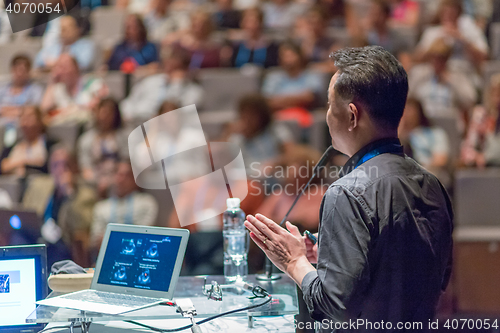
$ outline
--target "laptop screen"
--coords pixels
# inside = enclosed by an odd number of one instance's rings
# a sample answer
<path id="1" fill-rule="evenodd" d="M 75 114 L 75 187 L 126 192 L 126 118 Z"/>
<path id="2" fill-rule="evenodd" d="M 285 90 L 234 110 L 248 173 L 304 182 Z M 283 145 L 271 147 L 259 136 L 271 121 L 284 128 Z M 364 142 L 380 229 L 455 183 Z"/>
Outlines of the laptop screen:
<path id="1" fill-rule="evenodd" d="M 35 324 L 27 324 L 26 319 L 36 308 L 35 301 L 43 299 L 46 295 L 46 266 L 45 246 L 20 246 L 18 247 L 0 247 L 0 332 L 31 332 L 30 327 L 39 326 Z"/>
<path id="2" fill-rule="evenodd" d="M 101 284 L 166 292 L 168 292 L 181 242 L 182 237 L 178 236 L 171 236 L 111 231 L 102 264 L 97 283 Z"/>

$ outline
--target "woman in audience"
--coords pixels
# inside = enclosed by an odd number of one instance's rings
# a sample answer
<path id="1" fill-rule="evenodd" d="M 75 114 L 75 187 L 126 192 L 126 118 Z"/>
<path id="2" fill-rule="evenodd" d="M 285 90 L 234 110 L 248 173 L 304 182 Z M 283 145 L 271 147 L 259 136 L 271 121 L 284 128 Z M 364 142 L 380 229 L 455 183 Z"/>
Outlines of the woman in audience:
<path id="1" fill-rule="evenodd" d="M 312 119 L 308 109 L 312 108 L 318 100 L 318 96 L 327 95 L 323 85 L 324 79 L 319 73 L 306 69 L 307 61 L 300 48 L 292 43 L 288 42 L 281 45 L 279 51 L 279 60 L 282 71 L 274 71 L 266 75 L 263 83 L 262 92 L 268 99 L 271 109 L 280 112 L 275 116 L 279 119 L 296 119 L 302 127 L 308 127 L 312 123 Z"/>
<path id="2" fill-rule="evenodd" d="M 159 53 L 156 45 L 148 41 L 147 30 L 140 16 L 136 15 L 130 15 L 126 18 L 125 25 L 125 34 L 123 42 L 115 47 L 109 60 L 108 61 L 108 68 L 111 70 L 119 70 L 125 61 L 132 61 L 137 66 L 147 72 L 154 72 L 158 66 L 159 58 Z"/>
<path id="3" fill-rule="evenodd" d="M 407 144 L 411 150 L 413 158 L 423 166 L 431 171 L 439 173 L 446 168 L 449 158 L 449 144 L 446 132 L 440 128 L 432 126 L 429 120 L 424 114 L 422 106 L 417 100 L 410 98 L 407 102 L 399 128 L 399 136 L 402 142 Z"/>
<path id="4" fill-rule="evenodd" d="M 101 100 L 94 114 L 94 127 L 83 134 L 78 142 L 79 152 L 79 163 L 83 178 L 88 182 L 96 184 L 98 192 L 102 197 L 106 197 L 111 184 L 110 183 L 112 176 L 115 172 L 118 161 L 123 158 L 128 156 L 127 137 L 122 130 L 122 120 L 120 110 L 116 101 L 110 98 L 106 98 Z"/>
<path id="5" fill-rule="evenodd" d="M 25 106 L 22 110 L 19 119 L 19 126 L 23 137 L 12 147 L 4 150 L 1 161 L 1 174 L 14 174 L 22 177 L 27 174 L 27 169 L 35 171 L 47 172 L 47 162 L 49 149 L 52 143 L 47 141 L 44 134 L 45 128 L 42 119 L 42 115 L 38 107 L 32 106 Z"/>
<path id="6" fill-rule="evenodd" d="M 479 105 L 474 108 L 465 139 L 462 145 L 461 154 L 461 163 L 466 166 L 475 166 L 479 167 L 492 166 L 500 166 L 500 74 L 495 74 L 490 81 L 487 97 L 484 105 Z"/>
<path id="7" fill-rule="evenodd" d="M 299 145 L 291 145 L 287 147 L 275 166 L 275 177 L 278 182 L 266 190 L 268 195 L 265 201 L 257 211 L 275 221 L 280 221 L 285 215 L 296 197 L 299 196 L 302 188 L 313 174 L 313 167 L 319 161 L 321 154 L 311 147 Z M 322 181 L 321 177 L 317 177 L 314 182 L 306 190 L 303 196 L 289 215 L 288 220 L 298 227 L 301 232 L 307 230 L 314 232 L 318 230 L 319 218 L 319 214 L 311 214 L 311 211 L 320 209 L 322 199 L 327 187 Z"/>
<path id="8" fill-rule="evenodd" d="M 220 57 L 221 49 L 220 45 L 212 40 L 213 24 L 211 16 L 207 11 L 198 10 L 191 14 L 191 21 L 190 28 L 185 31 L 180 31 L 170 35 L 164 40 L 164 44 L 170 49 L 183 51 L 188 53 L 190 57 L 189 69 L 194 69 L 214 67 L 220 67 Z"/>
<path id="9" fill-rule="evenodd" d="M 389 0 L 388 2 L 391 6 L 391 26 L 396 27 L 407 27 L 417 29 L 420 21 L 421 6 L 418 1 L 410 0 Z"/>
<path id="10" fill-rule="evenodd" d="M 446 43 L 452 46 L 451 62 L 450 64 L 455 70 L 473 73 L 474 68 L 479 69 L 483 61 L 487 59 L 489 49 L 486 38 L 484 34 L 470 17 L 462 16 L 462 0 L 442 0 L 438 14 L 438 25 L 426 28 L 416 49 L 416 61 L 426 61 L 429 56 L 429 51 L 433 43 L 439 39 L 444 39 Z"/>
<path id="11" fill-rule="evenodd" d="M 250 63 L 261 66 L 265 68 L 275 66 L 278 64 L 278 44 L 263 35 L 263 13 L 258 7 L 246 9 L 243 13 L 241 20 L 241 26 L 243 34 L 242 41 L 235 44 L 232 48 L 231 66 L 239 68 L 248 63 Z"/>
<path id="12" fill-rule="evenodd" d="M 43 93 L 43 88 L 38 84 L 32 81 L 30 77 L 31 61 L 26 55 L 17 55 L 12 60 L 10 65 L 11 73 L 11 82 L 0 89 L 0 116 L 12 119 L 17 119 L 21 110 L 23 105 L 36 105 L 40 103 Z"/>
<path id="13" fill-rule="evenodd" d="M 108 95 L 109 91 L 102 80 L 91 75 L 82 77 L 76 60 L 70 54 L 62 54 L 51 72 L 51 80 L 46 90 L 41 103 L 41 109 L 47 117 L 47 123 L 54 124 L 69 122 L 87 122 L 90 118 L 90 110 L 95 107 L 100 99 Z"/>

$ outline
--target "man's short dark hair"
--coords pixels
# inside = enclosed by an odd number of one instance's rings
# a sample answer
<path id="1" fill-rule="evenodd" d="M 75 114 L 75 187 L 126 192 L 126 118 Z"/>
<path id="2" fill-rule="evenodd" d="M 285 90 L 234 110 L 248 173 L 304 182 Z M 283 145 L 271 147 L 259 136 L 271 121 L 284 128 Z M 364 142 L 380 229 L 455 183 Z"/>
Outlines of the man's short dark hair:
<path id="1" fill-rule="evenodd" d="M 27 55 L 23 54 L 16 54 L 12 59 L 10 64 L 10 68 L 12 68 L 20 64 L 24 64 L 28 69 L 29 71 L 31 68 L 31 60 Z"/>
<path id="2" fill-rule="evenodd" d="M 348 100 L 355 104 L 358 103 L 367 110 L 372 121 L 381 126 L 392 130 L 397 129 L 404 110 L 408 91 L 408 80 L 406 71 L 393 55 L 380 46 L 369 46 L 361 48 L 347 48 L 339 50 L 330 56 L 334 61 L 339 73 L 335 86 L 335 94 L 343 100 Z"/>

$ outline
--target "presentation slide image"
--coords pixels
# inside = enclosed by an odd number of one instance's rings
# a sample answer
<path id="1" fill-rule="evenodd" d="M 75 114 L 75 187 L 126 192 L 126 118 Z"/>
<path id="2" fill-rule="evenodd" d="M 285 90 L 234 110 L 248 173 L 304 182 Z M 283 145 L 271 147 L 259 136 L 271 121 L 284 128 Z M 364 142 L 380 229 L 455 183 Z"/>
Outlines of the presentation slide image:
<path id="1" fill-rule="evenodd" d="M 0 326 L 21 325 L 25 325 L 25 319 L 35 310 L 36 292 L 35 265 L 35 259 L 15 259 L 13 260 L 6 260 L 0 261 Z"/>

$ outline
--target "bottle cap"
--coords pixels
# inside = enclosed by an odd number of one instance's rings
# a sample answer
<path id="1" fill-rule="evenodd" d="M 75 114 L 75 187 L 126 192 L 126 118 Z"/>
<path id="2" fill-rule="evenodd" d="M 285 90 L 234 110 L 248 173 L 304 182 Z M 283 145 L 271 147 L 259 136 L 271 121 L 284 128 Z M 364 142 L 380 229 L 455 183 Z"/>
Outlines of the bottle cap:
<path id="1" fill-rule="evenodd" d="M 240 202 L 241 202 L 239 198 L 229 198 L 226 200 L 227 206 L 227 208 L 230 209 L 240 208 Z"/>

